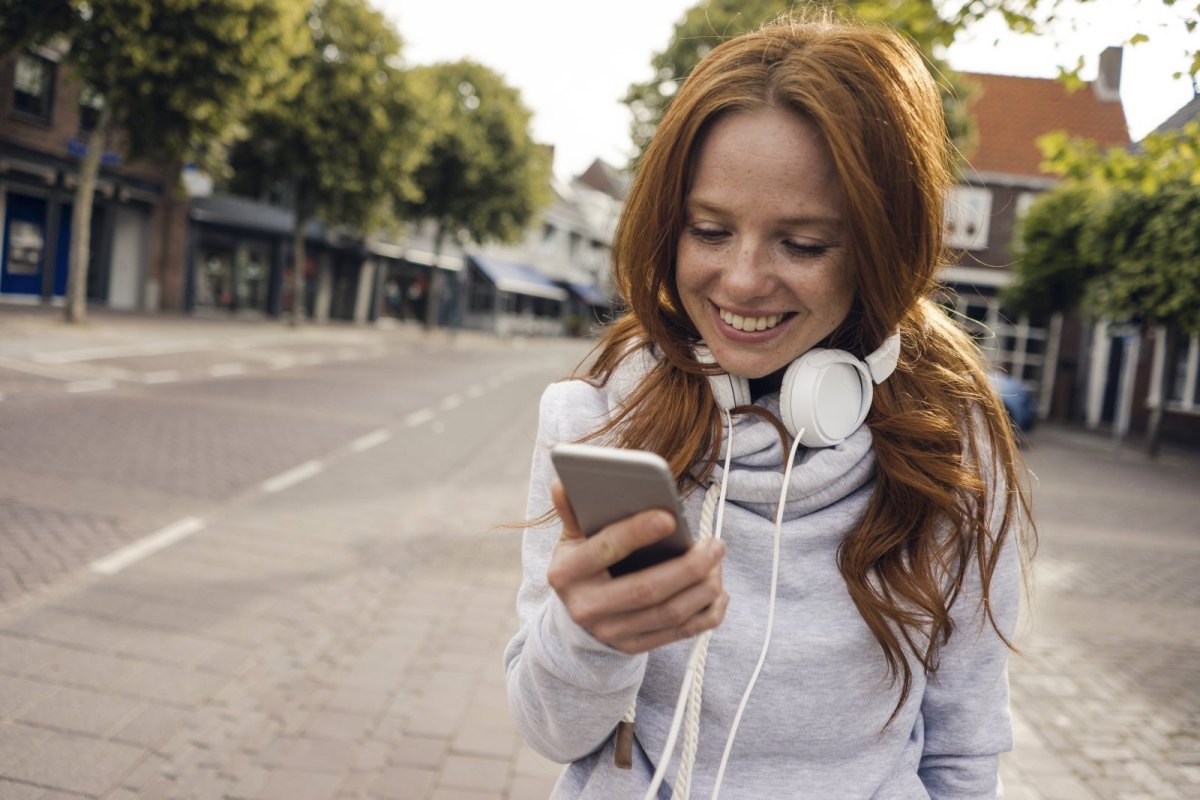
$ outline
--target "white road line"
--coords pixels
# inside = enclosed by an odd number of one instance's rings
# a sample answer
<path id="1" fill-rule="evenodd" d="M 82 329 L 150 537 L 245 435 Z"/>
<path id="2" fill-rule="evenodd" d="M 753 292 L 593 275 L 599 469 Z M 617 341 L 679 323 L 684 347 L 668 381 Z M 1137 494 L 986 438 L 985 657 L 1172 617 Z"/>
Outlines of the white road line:
<path id="1" fill-rule="evenodd" d="M 106 390 L 114 388 L 115 384 L 113 381 L 105 379 L 99 379 L 95 380 L 70 381 L 66 386 L 67 393 L 81 393 Z"/>
<path id="2" fill-rule="evenodd" d="M 324 464 L 318 460 L 311 460 L 265 481 L 261 485 L 263 492 L 276 493 L 286 489 L 318 474 L 324 470 Z"/>
<path id="3" fill-rule="evenodd" d="M 440 401 L 440 407 L 444 410 L 450 410 L 457 407 L 463 403 L 463 398 L 461 394 L 453 394 Z"/>
<path id="4" fill-rule="evenodd" d="M 246 367 L 243 363 L 234 362 L 232 363 L 225 363 L 213 365 L 209 368 L 209 373 L 214 377 L 225 377 L 243 374 L 246 372 Z"/>
<path id="5" fill-rule="evenodd" d="M 299 360 L 301 364 L 310 365 L 314 365 L 321 364 L 326 358 L 320 353 L 314 353 L 306 353 L 300 356 Z"/>
<path id="6" fill-rule="evenodd" d="M 279 370 L 291 367 L 292 366 L 297 363 L 297 359 L 291 356 L 283 356 L 281 357 L 272 358 L 269 362 L 269 368 L 272 370 Z"/>
<path id="7" fill-rule="evenodd" d="M 205 521 L 195 517 L 189 517 L 177 521 L 94 562 L 90 566 L 93 571 L 101 574 L 112 575 L 124 569 L 132 564 L 193 534 L 205 527 Z"/>
<path id="8" fill-rule="evenodd" d="M 433 419 L 435 415 L 433 411 L 429 409 L 422 409 L 405 416 L 404 423 L 406 427 L 415 427 L 423 424 Z"/>
<path id="9" fill-rule="evenodd" d="M 142 382 L 146 384 L 159 384 L 179 381 L 181 377 L 180 371 L 172 370 L 150 372 L 142 374 Z"/>
<path id="10" fill-rule="evenodd" d="M 470 387 L 466 390 L 467 397 L 473 399 L 480 397 L 485 393 L 486 389 L 481 385 L 477 384 Z"/>
<path id="11" fill-rule="evenodd" d="M 355 452 L 364 452 L 385 442 L 392 438 L 393 434 L 389 429 L 380 429 L 365 435 L 353 441 L 350 446 L 351 450 Z"/>
<path id="12" fill-rule="evenodd" d="M 347 349 L 342 349 L 337 352 L 337 359 L 341 361 L 347 361 L 356 360 L 361 357 L 358 350 L 346 348 Z"/>

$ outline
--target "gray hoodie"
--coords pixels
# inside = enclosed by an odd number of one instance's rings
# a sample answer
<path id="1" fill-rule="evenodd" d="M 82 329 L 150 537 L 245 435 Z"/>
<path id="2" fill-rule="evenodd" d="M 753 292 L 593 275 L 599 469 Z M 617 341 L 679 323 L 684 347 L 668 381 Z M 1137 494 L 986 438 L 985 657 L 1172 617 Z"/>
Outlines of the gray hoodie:
<path id="1" fill-rule="evenodd" d="M 817 798 L 821 800 L 948 798 L 962 800 L 999 797 L 998 754 L 1011 748 L 1005 645 L 981 614 L 978 573 L 970 572 L 953 611 L 956 627 L 932 679 L 912 660 L 914 682 L 909 697 L 886 729 L 900 689 L 889 678 L 882 650 L 857 611 L 836 565 L 836 550 L 864 513 L 874 486 L 874 456 L 869 429 L 864 425 L 838 447 L 800 451 L 787 495 L 774 629 L 769 653 L 741 722 L 721 789 L 723 798 Z M 519 729 L 530 746 L 554 761 L 569 764 L 557 783 L 553 798 L 641 798 L 661 756 L 691 644 L 682 641 L 631 657 L 607 646 L 574 623 L 544 577 L 561 530 L 556 522 L 527 530 L 523 547 L 524 578 L 517 598 L 521 627 L 505 652 L 509 700 Z M 734 714 L 759 656 L 767 617 L 775 516 L 786 456 L 774 427 L 754 415 L 735 416 L 733 458 L 722 534 L 727 546 L 722 575 L 731 600 L 724 622 L 712 635 L 705 672 L 701 718 L 691 797 L 708 799 Z M 542 397 L 528 503 L 529 519 L 552 508 L 548 487 L 555 476 L 547 453 L 555 443 L 577 441 L 607 420 L 645 369 L 643 357 L 628 358 L 605 388 L 574 380 L 549 386 Z M 991 584 L 991 608 L 1007 637 L 1015 626 L 1020 591 L 1019 562 L 1016 545 L 1004 547 Z M 612 731 L 636 695 L 637 711 L 633 769 L 614 767 Z M 683 497 L 690 530 L 697 531 L 703 491 Z M 679 755 L 676 751 L 659 797 L 668 798 Z M 777 413 L 778 396 L 770 395 L 758 404 Z"/>

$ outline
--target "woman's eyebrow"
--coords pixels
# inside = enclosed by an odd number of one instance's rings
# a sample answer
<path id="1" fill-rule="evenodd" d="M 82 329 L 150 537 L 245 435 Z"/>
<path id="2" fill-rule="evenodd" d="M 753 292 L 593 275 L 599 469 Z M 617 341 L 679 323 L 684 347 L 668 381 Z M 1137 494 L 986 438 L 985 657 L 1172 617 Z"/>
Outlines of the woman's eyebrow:
<path id="1" fill-rule="evenodd" d="M 782 226 L 801 226 L 812 225 L 841 226 L 842 218 L 838 215 L 831 215 L 812 214 L 782 217 L 772 221 L 776 224 Z M 731 212 L 714 202 L 703 198 L 695 199 L 689 198 L 685 205 L 686 212 L 705 212 L 720 216 L 731 216 Z"/>

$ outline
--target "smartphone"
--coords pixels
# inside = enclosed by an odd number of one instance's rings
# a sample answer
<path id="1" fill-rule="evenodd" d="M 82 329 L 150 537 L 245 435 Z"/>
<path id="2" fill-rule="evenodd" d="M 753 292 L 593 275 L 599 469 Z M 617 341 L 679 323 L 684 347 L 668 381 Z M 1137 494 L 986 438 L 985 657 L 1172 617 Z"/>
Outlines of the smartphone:
<path id="1" fill-rule="evenodd" d="M 576 444 L 560 444 L 551 449 L 551 459 L 584 534 L 591 536 L 610 524 L 648 509 L 661 508 L 675 516 L 676 528 L 672 534 L 631 554 L 608 569 L 614 577 L 645 568 L 683 554 L 693 542 L 683 515 L 674 478 L 665 460 L 656 454 L 646 451 Z"/>

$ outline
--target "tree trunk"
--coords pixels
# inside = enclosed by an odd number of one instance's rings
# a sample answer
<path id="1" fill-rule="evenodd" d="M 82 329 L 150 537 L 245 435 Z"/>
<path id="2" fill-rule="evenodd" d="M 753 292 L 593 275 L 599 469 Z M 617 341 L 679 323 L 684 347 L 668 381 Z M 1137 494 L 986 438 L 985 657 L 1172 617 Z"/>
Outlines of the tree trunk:
<path id="1" fill-rule="evenodd" d="M 305 210 L 305 204 L 301 189 L 297 188 L 294 200 L 294 219 L 292 237 L 293 270 L 292 277 L 292 307 L 290 321 L 291 326 L 299 326 L 304 322 L 306 308 L 304 266 L 305 268 L 305 249 L 304 232 L 307 222 Z"/>
<path id="2" fill-rule="evenodd" d="M 87 278 L 90 256 L 90 232 L 95 190 L 103 151 L 106 144 L 111 118 L 111 108 L 106 104 L 102 110 L 96 125 L 89 138 L 86 152 L 80 165 L 72 215 L 68 279 L 65 318 L 68 323 L 80 323 L 86 319 L 86 306 Z"/>
<path id="3" fill-rule="evenodd" d="M 439 223 L 435 236 L 433 261 L 426 299 L 426 316 L 425 325 L 427 331 L 433 331 L 437 326 L 437 320 L 440 307 L 440 298 L 442 290 L 442 278 L 438 263 L 440 259 L 446 228 L 445 223 Z"/>
<path id="4" fill-rule="evenodd" d="M 1157 402 L 1153 405 L 1147 424 L 1147 434 L 1146 451 L 1148 456 L 1153 459 L 1157 459 L 1160 450 L 1161 440 L 1161 429 L 1165 406 L 1170 385 L 1171 370 L 1165 366 L 1169 364 L 1172 353 L 1174 337 L 1174 325 L 1169 324 L 1164 327 L 1165 335 L 1156 340 L 1156 350 L 1161 347 L 1162 353 L 1156 352 L 1155 358 L 1163 358 L 1164 369 L 1159 370 L 1157 392 Z"/>

